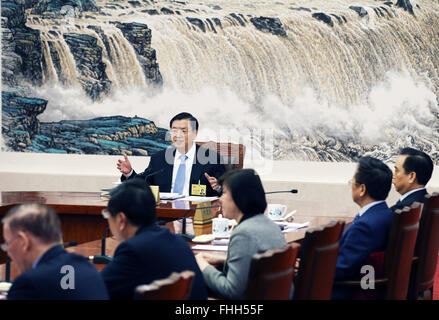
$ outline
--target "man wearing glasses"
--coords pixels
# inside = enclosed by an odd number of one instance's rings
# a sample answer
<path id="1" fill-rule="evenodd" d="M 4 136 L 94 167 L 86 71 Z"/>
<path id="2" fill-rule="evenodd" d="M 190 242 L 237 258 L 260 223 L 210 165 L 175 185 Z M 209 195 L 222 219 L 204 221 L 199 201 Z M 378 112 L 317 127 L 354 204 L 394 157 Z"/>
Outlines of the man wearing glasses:
<path id="1" fill-rule="evenodd" d="M 132 168 L 126 154 L 123 160 L 118 160 L 117 167 L 122 174 L 121 181 L 135 177 L 142 178 L 149 184 L 159 186 L 160 192 L 171 192 L 181 194 L 186 196 L 191 195 L 200 195 L 202 193 L 208 196 L 214 196 L 218 195 L 220 191 L 220 187 L 216 180 L 225 172 L 225 166 L 222 164 L 220 156 L 215 152 L 199 146 L 194 143 L 198 132 L 198 120 L 189 113 L 183 112 L 173 117 L 170 122 L 172 146 L 151 156 L 150 162 L 148 167 L 142 174 L 137 174 Z M 195 188 L 192 186 L 202 186 Z M 196 194 L 194 190 L 198 190 Z"/>
<path id="2" fill-rule="evenodd" d="M 62 247 L 62 235 L 60 222 L 58 216 L 52 208 L 38 203 L 28 203 L 13 207 L 2 220 L 3 226 L 3 236 L 6 242 L 1 245 L 1 249 L 7 252 L 12 261 L 21 273 L 14 281 L 8 293 L 7 300 L 23 300 L 34 299 L 55 300 L 86 299 L 101 300 L 108 299 L 108 293 L 104 282 L 97 270 L 85 257 L 73 253 L 69 253 Z"/>

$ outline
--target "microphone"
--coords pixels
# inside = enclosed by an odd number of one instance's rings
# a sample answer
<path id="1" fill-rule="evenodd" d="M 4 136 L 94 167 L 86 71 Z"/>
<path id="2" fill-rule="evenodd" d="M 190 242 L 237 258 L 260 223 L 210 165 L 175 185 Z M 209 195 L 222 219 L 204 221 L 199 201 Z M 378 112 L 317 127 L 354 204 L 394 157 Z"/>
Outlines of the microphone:
<path id="1" fill-rule="evenodd" d="M 214 206 L 198 207 L 188 209 L 184 214 L 183 218 L 182 219 L 182 233 L 179 235 L 182 237 L 187 241 L 191 241 L 194 237 L 193 235 L 186 234 L 186 220 L 188 213 L 192 211 L 193 210 L 203 209 L 216 208 L 221 207 L 221 205 L 212 205 Z"/>
<path id="2" fill-rule="evenodd" d="M 5 282 L 10 282 L 11 263 L 11 259 L 9 258 L 7 258 L 5 266 Z"/>
<path id="3" fill-rule="evenodd" d="M 265 192 L 265 194 L 268 194 L 283 193 L 294 193 L 294 194 L 298 193 L 298 190 L 296 189 L 292 189 L 290 190 L 277 191 Z"/>
<path id="4" fill-rule="evenodd" d="M 160 169 L 162 170 L 158 170 L 149 174 L 147 174 L 143 177 L 145 182 L 149 184 L 147 180 L 150 177 L 158 174 L 164 171 L 166 169 L 164 168 Z"/>
<path id="5" fill-rule="evenodd" d="M 105 230 L 101 239 L 101 253 L 102 254 L 93 256 L 93 263 L 96 264 L 107 264 L 112 261 L 113 257 L 108 255 L 106 255 L 106 238 L 108 235 L 106 234 L 110 232 L 109 228 L 108 226 Z"/>

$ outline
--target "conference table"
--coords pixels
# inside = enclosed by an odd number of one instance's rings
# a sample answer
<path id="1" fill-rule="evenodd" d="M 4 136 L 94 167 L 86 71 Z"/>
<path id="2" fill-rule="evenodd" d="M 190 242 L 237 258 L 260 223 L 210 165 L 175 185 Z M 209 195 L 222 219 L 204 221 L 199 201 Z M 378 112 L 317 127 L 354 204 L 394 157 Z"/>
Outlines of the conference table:
<path id="1" fill-rule="evenodd" d="M 108 226 L 107 221 L 101 216 L 101 211 L 107 207 L 108 197 L 102 197 L 100 192 L 51 192 L 45 191 L 23 192 L 15 192 L 7 191 L 5 192 L 0 192 L 0 219 L 12 208 L 17 205 L 26 202 L 37 202 L 45 204 L 51 207 L 57 212 L 60 217 L 64 242 L 76 242 L 80 244 L 100 239 Z M 194 215 L 195 210 L 187 211 L 190 209 L 195 209 L 198 203 L 179 200 L 172 201 L 161 201 L 156 208 L 157 219 L 164 221 L 169 221 L 181 218 L 186 214 L 189 217 Z M 6 262 L 6 256 L 4 252 L 0 252 L 0 263 Z M 0 235 L 3 240 L 2 229 Z"/>
<path id="2" fill-rule="evenodd" d="M 43 203 L 53 208 L 59 215 L 61 222 L 64 242 L 77 242 L 78 246 L 69 247 L 68 250 L 86 256 L 100 254 L 101 240 L 108 225 L 106 220 L 101 216 L 101 211 L 107 207 L 108 199 L 101 196 L 101 192 L 50 192 L 46 191 L 34 192 L 0 192 L 0 218 L 16 205 L 25 202 L 36 202 Z M 342 220 L 348 223 L 353 219 L 349 207 L 340 206 L 336 208 L 324 203 L 311 203 L 304 201 L 296 201 L 296 207 L 298 212 L 294 217 L 294 223 L 310 222 L 308 227 L 285 233 L 286 242 L 290 243 L 303 240 L 307 230 L 323 226 L 334 220 Z M 164 226 L 174 232 L 173 223 L 169 222 L 183 217 L 184 215 L 193 216 L 198 203 L 179 200 L 161 201 L 156 210 L 158 219 L 168 221 Z M 119 242 L 108 236 L 106 248 L 106 253 L 112 255 Z M 6 254 L 1 251 L 0 256 L 0 280 L 4 279 Z M 11 279 L 17 277 L 17 271 L 12 266 Z M 209 233 L 212 225 L 208 226 L 205 233 Z M 218 212 L 216 208 L 212 208 L 215 216 Z M 0 231 L 1 237 L 3 242 L 2 230 Z M 103 265 L 97 266 L 100 270 Z"/>

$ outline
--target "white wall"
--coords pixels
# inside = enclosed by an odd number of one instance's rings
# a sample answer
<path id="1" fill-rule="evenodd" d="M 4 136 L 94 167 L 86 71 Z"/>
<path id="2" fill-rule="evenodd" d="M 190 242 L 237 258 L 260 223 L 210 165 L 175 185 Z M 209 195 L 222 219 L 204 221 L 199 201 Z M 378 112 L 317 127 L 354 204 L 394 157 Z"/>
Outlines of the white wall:
<path id="1" fill-rule="evenodd" d="M 54 155 L 30 153 L 0 152 L 0 191 L 76 191 L 91 192 L 113 187 L 112 183 L 119 180 L 120 175 L 116 167 L 116 160 L 123 158 L 119 156 L 80 155 Z M 246 161 L 244 167 L 254 167 L 261 175 L 266 191 L 284 190 L 294 188 L 299 189 L 299 193 L 295 195 L 269 195 L 269 202 L 282 202 L 293 207 L 295 201 L 310 202 L 324 202 L 328 205 L 347 205 L 353 210 L 357 210 L 350 197 L 350 189 L 347 182 L 352 176 L 356 167 L 356 163 L 333 163 L 311 162 L 278 161 L 271 163 L 258 163 Z M 135 171 L 142 172 L 149 163 L 149 157 L 129 157 Z M 428 186 L 428 191 L 439 191 L 439 168 L 436 167 L 431 181 Z M 393 204 L 398 198 L 398 194 L 392 189 L 388 199 L 388 204 Z"/>

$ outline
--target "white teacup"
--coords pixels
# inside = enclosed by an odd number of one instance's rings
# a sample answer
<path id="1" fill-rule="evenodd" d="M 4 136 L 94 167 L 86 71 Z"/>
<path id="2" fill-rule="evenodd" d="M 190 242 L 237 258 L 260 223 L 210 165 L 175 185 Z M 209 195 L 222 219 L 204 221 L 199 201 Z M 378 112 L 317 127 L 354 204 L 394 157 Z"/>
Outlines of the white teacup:
<path id="1" fill-rule="evenodd" d="M 212 234 L 216 236 L 226 236 L 228 235 L 228 231 L 229 219 L 225 218 L 224 219 L 220 213 L 218 216 L 218 218 L 213 218 L 212 221 Z"/>
<path id="2" fill-rule="evenodd" d="M 268 204 L 267 207 L 267 215 L 272 219 L 277 220 L 275 219 L 280 219 L 285 213 L 287 208 L 286 205 L 278 204 Z"/>

